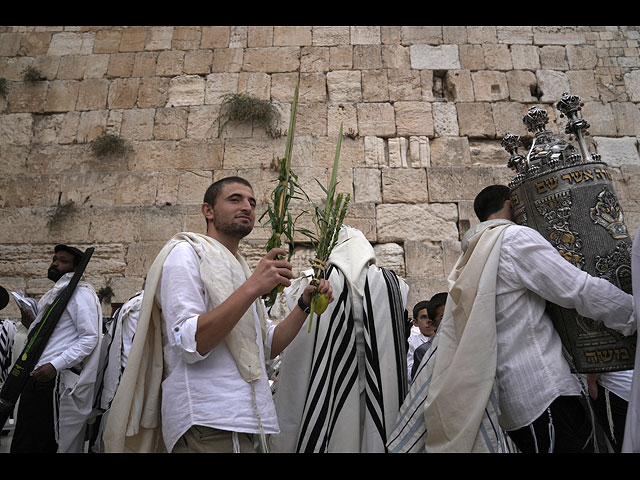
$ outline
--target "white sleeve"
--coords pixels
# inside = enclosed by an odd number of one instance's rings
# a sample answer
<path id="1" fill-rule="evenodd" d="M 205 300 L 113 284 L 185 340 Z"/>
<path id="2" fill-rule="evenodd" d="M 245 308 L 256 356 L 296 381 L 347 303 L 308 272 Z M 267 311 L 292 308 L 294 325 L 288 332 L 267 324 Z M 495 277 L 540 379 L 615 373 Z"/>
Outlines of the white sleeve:
<path id="1" fill-rule="evenodd" d="M 546 300 L 566 308 L 572 308 L 585 317 L 600 321 L 610 328 L 615 329 L 626 335 L 632 334 L 636 329 L 633 317 L 633 297 L 624 292 L 605 279 L 594 277 L 576 267 L 563 258 L 553 246 L 536 230 L 525 227 L 510 227 L 505 234 L 502 251 L 513 266 L 513 274 L 517 276 L 522 285 Z"/>
<path id="2" fill-rule="evenodd" d="M 208 311 L 205 294 L 205 289 L 200 277 L 199 260 L 195 252 L 187 243 L 180 243 L 174 247 L 165 260 L 163 267 L 159 291 L 159 295 L 169 343 L 171 347 L 179 351 L 187 363 L 194 363 L 207 357 L 208 353 L 203 356 L 198 353 L 195 337 L 198 317 Z"/>

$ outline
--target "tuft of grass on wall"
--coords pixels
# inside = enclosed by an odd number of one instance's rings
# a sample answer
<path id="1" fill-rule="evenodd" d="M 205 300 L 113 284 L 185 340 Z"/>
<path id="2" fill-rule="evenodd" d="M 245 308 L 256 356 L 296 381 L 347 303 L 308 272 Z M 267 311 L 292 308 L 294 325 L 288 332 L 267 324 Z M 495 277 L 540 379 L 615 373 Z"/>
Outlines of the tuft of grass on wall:
<path id="1" fill-rule="evenodd" d="M 25 68 L 22 72 L 22 76 L 24 81 L 31 82 L 41 81 L 45 79 L 37 68 L 31 65 Z"/>
<path id="2" fill-rule="evenodd" d="M 219 122 L 219 132 L 221 132 L 228 122 L 252 122 L 257 125 L 263 127 L 268 134 L 274 137 L 279 136 L 277 125 L 280 117 L 280 113 L 275 106 L 266 100 L 262 100 L 248 94 L 241 93 L 239 94 L 227 94 L 223 98 L 218 118 Z"/>
<path id="3" fill-rule="evenodd" d="M 6 98 L 8 91 L 8 82 L 6 78 L 2 77 L 0 77 L 0 97 L 6 99 Z"/>
<path id="4" fill-rule="evenodd" d="M 116 135 L 105 133 L 95 139 L 91 142 L 89 147 L 91 152 L 96 156 L 101 157 L 119 154 L 124 154 L 130 149 L 125 140 Z"/>
<path id="5" fill-rule="evenodd" d="M 59 203 L 52 211 L 50 211 L 48 215 L 47 226 L 50 229 L 61 222 L 66 218 L 75 212 L 76 208 L 74 202 L 71 200 L 63 204 Z"/>

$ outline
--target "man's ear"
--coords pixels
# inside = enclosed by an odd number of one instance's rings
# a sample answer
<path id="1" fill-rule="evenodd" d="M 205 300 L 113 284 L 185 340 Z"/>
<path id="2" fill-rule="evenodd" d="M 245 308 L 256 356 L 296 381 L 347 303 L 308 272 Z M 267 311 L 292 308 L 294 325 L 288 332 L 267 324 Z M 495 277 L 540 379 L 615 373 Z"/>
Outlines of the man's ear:
<path id="1" fill-rule="evenodd" d="M 213 219 L 214 215 L 214 211 L 213 206 L 206 202 L 202 204 L 202 212 L 205 217 L 208 221 Z"/>

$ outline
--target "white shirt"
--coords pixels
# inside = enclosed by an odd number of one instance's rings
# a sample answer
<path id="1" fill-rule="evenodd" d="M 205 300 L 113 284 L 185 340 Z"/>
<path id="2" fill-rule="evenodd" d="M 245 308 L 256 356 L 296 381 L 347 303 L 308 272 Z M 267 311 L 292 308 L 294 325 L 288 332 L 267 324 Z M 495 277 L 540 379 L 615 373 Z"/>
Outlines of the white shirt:
<path id="1" fill-rule="evenodd" d="M 545 299 L 563 307 L 576 309 L 581 315 L 599 321 L 628 335 L 634 332 L 632 297 L 618 289 L 606 280 L 593 277 L 567 262 L 543 236 L 531 228 L 515 225 L 505 229 L 498 270 L 496 291 L 497 363 L 497 376 L 501 412 L 500 423 L 505 430 L 514 430 L 529 424 L 542 414 L 554 399 L 562 395 L 580 395 L 580 386 L 563 355 L 561 340 L 545 310 Z"/>
<path id="2" fill-rule="evenodd" d="M 170 452 L 178 439 L 194 424 L 229 431 L 256 433 L 260 431 L 253 404 L 251 385 L 242 378 L 225 342 L 221 343 L 203 356 L 196 351 L 195 335 L 198 316 L 214 309 L 200 277 L 199 258 L 190 245 L 185 242 L 174 247 L 165 260 L 162 274 L 156 293 L 156 299 L 161 306 L 165 323 L 163 327 L 163 347 L 165 366 L 165 378 L 162 384 L 162 406 L 163 434 L 166 448 Z M 262 363 L 262 375 L 255 385 L 256 400 L 260 420 L 266 434 L 279 433 L 274 403 L 266 374 L 265 355 L 269 355 L 275 326 L 267 320 L 267 332 L 264 345 L 259 341 Z M 263 337 L 254 302 L 253 307 L 257 338 Z"/>
<path id="3" fill-rule="evenodd" d="M 96 307 L 95 293 L 87 288 L 82 288 L 78 286 L 74 291 L 64 311 L 55 327 L 43 352 L 35 368 L 50 362 L 58 372 L 78 365 L 92 353 L 99 341 L 100 329 L 100 319 L 97 314 Z M 30 329 L 36 326 L 35 321 L 30 325 Z"/>

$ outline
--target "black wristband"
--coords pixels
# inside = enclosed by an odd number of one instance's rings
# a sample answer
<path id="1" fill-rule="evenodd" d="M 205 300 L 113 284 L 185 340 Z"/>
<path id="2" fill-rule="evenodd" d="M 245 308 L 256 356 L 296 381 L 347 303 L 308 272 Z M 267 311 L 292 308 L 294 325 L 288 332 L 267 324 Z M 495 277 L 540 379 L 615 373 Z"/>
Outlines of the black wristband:
<path id="1" fill-rule="evenodd" d="M 298 303 L 298 306 L 302 309 L 304 313 L 309 314 L 310 312 L 310 305 L 306 305 L 303 301 L 303 297 L 301 296 L 300 296 L 297 303 Z"/>

